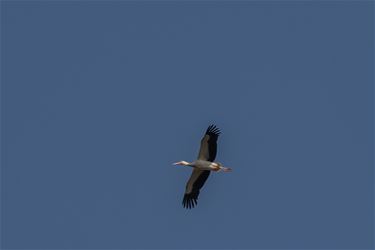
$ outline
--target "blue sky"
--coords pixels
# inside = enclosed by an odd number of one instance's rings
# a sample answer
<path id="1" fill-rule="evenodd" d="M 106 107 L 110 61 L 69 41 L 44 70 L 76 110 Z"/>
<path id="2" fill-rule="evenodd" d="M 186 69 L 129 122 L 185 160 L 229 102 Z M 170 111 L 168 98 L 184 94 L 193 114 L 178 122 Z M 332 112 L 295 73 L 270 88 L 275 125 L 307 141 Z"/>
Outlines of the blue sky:
<path id="1" fill-rule="evenodd" d="M 108 1 L 1 1 L 1 217 L 2 248 L 65 249 L 187 248 L 304 249 L 310 248 L 347 249 L 372 248 L 374 243 L 373 134 L 374 5 L 372 1 L 201 1 Z M 211 175 L 201 193 L 198 207 L 186 211 L 181 204 L 185 184 L 190 175 L 191 169 L 170 165 L 177 160 L 194 160 L 198 152 L 200 140 L 207 126 L 212 123 L 221 128 L 217 160 L 233 168 L 233 173 L 216 173 Z"/>

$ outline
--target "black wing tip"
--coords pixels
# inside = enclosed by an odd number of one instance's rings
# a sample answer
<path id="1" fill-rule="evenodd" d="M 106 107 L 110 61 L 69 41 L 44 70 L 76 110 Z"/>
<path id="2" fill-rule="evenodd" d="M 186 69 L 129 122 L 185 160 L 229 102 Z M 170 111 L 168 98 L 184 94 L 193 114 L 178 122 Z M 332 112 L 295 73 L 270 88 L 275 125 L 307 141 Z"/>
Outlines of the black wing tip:
<path id="1" fill-rule="evenodd" d="M 189 209 L 194 208 L 197 204 L 197 198 L 193 198 L 188 196 L 189 195 L 185 195 L 183 199 L 183 202 L 182 203 L 184 208 Z"/>
<path id="2" fill-rule="evenodd" d="M 216 125 L 212 124 L 210 125 L 209 126 L 206 131 L 206 134 L 212 135 L 216 135 L 217 136 L 221 134 L 221 131 L 220 130 Z"/>

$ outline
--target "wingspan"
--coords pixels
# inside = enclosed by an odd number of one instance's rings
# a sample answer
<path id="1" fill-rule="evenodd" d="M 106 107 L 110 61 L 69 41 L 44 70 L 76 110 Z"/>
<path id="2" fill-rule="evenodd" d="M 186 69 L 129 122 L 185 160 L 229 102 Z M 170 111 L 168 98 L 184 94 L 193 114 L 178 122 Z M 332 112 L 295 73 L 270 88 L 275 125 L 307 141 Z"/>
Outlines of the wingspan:
<path id="1" fill-rule="evenodd" d="M 204 170 L 194 169 L 192 173 L 190 178 L 187 183 L 186 186 L 185 194 L 182 202 L 184 207 L 189 209 L 194 208 L 195 204 L 196 206 L 200 190 L 202 188 L 210 173 L 210 171 L 206 170 Z"/>
<path id="2" fill-rule="evenodd" d="M 220 131 L 215 125 L 210 125 L 207 129 L 205 134 L 201 141 L 201 145 L 198 157 L 198 159 L 213 162 L 215 159 L 217 151 L 217 139 L 221 132 Z"/>

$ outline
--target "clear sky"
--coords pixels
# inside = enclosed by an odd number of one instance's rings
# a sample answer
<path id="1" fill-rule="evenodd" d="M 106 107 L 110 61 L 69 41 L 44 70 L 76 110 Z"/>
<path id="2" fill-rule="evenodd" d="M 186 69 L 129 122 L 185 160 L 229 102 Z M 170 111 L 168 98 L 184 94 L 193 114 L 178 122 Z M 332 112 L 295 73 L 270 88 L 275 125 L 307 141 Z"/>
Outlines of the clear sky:
<path id="1" fill-rule="evenodd" d="M 61 248 L 117 248 L 208 248 L 286 249 L 291 248 L 372 248 L 374 230 L 373 111 L 374 1 L 192 1 L 77 1 L 1 1 L 1 182 L 2 248 Z M 192 169 L 170 165 L 177 160 L 195 160 L 200 140 L 207 126 L 212 123 L 221 128 L 217 160 L 233 168 L 233 173 L 212 173 L 201 193 L 198 207 L 187 211 L 181 204 L 185 185 Z"/>

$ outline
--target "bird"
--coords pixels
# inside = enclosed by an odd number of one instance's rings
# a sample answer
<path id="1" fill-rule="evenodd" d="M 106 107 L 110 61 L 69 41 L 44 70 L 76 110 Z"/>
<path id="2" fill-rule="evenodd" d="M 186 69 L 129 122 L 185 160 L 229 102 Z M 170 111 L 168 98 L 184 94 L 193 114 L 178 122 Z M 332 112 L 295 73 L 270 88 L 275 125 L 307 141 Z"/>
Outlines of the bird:
<path id="1" fill-rule="evenodd" d="M 217 172 L 221 171 L 226 172 L 230 172 L 232 169 L 228 167 L 224 167 L 220 162 L 214 162 L 217 152 L 217 142 L 218 138 L 221 133 L 220 129 L 213 124 L 211 124 L 207 129 L 202 139 L 201 138 L 200 148 L 197 160 L 193 162 L 181 161 L 172 164 L 177 165 L 192 167 L 193 169 L 192 173 L 186 185 L 183 199 L 182 203 L 184 208 L 189 209 L 194 208 L 197 204 L 198 197 L 201 189 L 209 176 L 211 171 Z"/>

